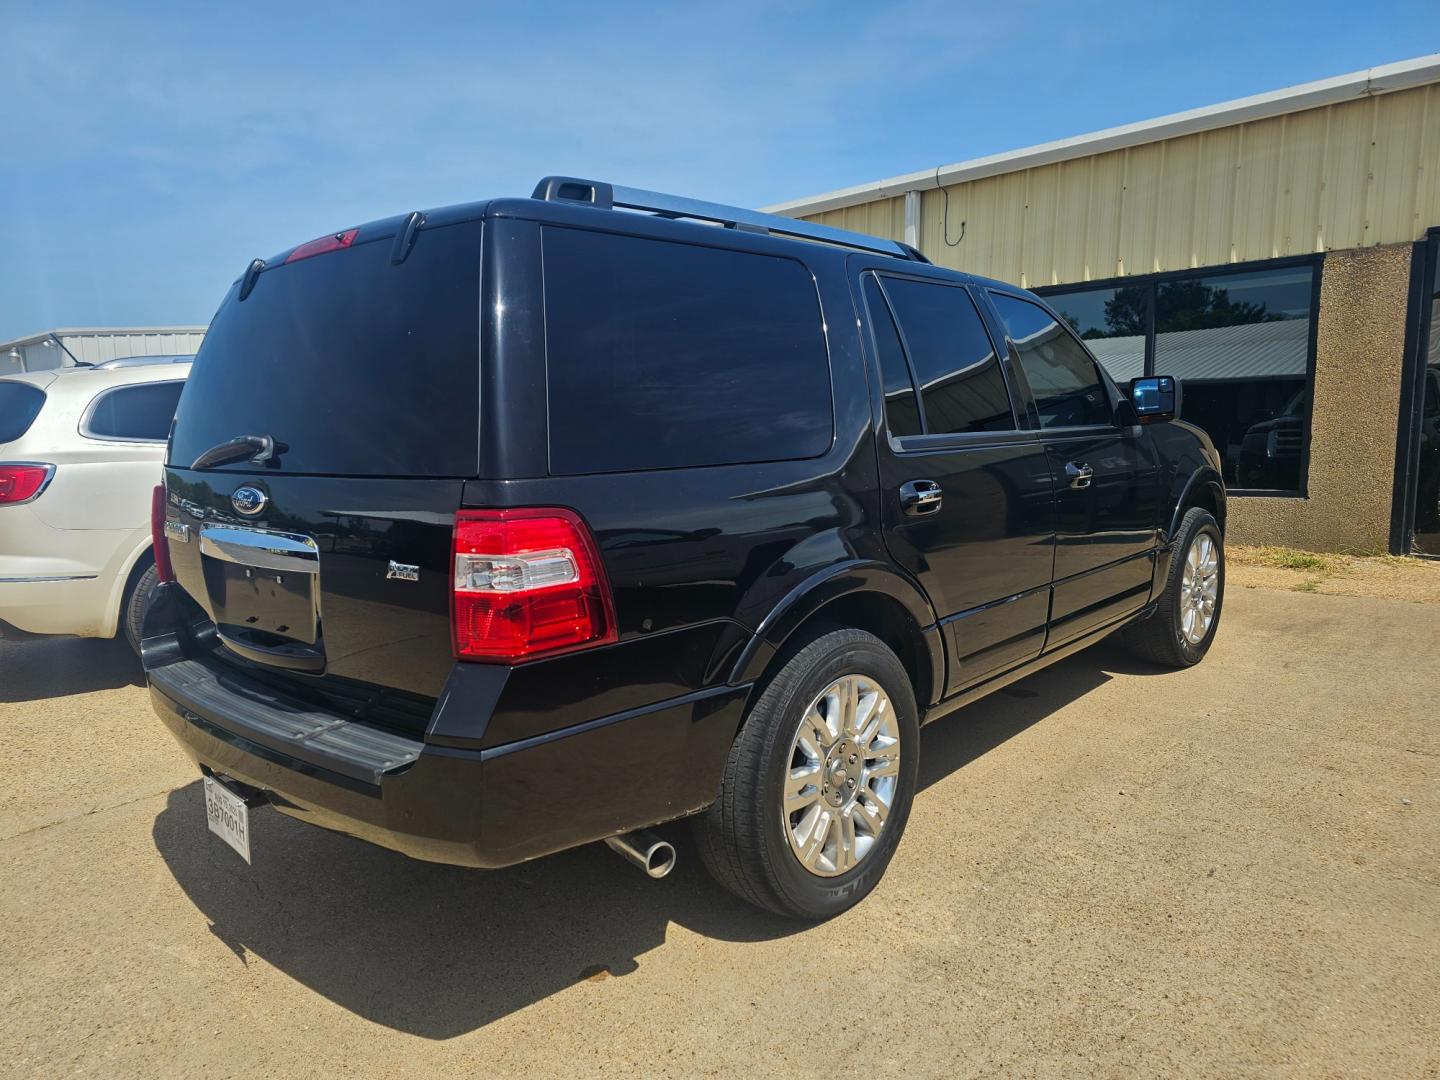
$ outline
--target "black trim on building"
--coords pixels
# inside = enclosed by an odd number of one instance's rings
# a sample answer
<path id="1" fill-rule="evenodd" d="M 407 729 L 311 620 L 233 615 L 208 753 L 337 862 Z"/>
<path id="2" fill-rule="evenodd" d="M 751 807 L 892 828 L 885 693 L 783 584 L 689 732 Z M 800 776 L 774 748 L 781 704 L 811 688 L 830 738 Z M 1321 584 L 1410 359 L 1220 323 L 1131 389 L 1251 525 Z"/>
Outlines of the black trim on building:
<path id="1" fill-rule="evenodd" d="M 1431 323 L 1431 304 L 1437 288 L 1437 266 L 1440 262 L 1440 227 L 1431 227 L 1424 238 L 1413 244 L 1398 415 L 1389 548 L 1392 554 L 1409 554 L 1413 543 L 1425 382 L 1430 336 L 1435 330 Z"/>

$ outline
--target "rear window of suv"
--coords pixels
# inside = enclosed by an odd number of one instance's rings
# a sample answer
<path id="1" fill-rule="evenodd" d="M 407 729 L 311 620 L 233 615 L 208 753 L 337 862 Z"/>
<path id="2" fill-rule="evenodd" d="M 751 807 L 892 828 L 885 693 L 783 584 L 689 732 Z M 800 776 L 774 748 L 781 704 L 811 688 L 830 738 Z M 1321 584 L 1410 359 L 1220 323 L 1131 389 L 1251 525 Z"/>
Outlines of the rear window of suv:
<path id="1" fill-rule="evenodd" d="M 243 303 L 234 289 L 216 315 L 194 363 L 177 411 L 170 462 L 183 468 L 213 446 L 244 435 L 269 436 L 285 446 L 279 462 L 283 472 L 355 476 L 474 476 L 477 468 L 478 416 L 480 222 L 475 221 L 421 231 L 409 256 L 396 266 L 389 237 L 265 270 Z M 242 460 L 229 469 L 255 468 Z"/>
<path id="2" fill-rule="evenodd" d="M 45 393 L 39 389 L 26 383 L 15 381 L 0 380 L 0 445 L 20 439 L 26 433 L 39 413 L 46 399 Z"/>
<path id="3" fill-rule="evenodd" d="M 746 463 L 816 457 L 828 450 L 833 437 L 833 409 L 828 354 L 816 287 L 808 268 L 793 259 L 559 227 L 544 229 L 546 341 L 551 473 L 574 474 Z"/>

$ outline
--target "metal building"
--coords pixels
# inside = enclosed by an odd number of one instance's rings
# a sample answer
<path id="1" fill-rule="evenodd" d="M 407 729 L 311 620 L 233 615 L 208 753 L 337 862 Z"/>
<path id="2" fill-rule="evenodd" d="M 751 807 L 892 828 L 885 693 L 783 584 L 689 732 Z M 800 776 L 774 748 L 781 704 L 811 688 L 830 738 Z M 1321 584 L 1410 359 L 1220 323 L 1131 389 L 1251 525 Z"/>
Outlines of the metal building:
<path id="1" fill-rule="evenodd" d="M 1142 373 L 1176 374 L 1185 381 L 1185 417 L 1208 430 L 1225 460 L 1233 539 L 1331 550 L 1440 552 L 1440 310 L 1436 270 L 1440 241 L 1440 58 L 1437 54 L 1231 102 L 779 204 L 768 210 L 908 242 L 937 264 L 1014 282 L 1047 295 L 1121 384 Z"/>
<path id="2" fill-rule="evenodd" d="M 83 363 L 97 363 L 120 357 L 147 355 L 175 355 L 192 354 L 197 351 L 206 331 L 205 325 L 131 328 L 62 328 L 0 343 L 0 375 L 20 371 L 33 371 L 69 366 L 77 360 Z"/>

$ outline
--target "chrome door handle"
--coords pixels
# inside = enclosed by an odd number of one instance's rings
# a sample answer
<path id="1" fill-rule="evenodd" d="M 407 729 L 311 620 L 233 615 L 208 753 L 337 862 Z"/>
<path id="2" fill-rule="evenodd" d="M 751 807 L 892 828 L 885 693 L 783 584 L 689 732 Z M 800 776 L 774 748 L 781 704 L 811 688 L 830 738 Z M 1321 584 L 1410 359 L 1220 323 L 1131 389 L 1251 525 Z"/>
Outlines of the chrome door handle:
<path id="1" fill-rule="evenodd" d="M 938 512 L 942 505 L 943 493 L 939 483 L 929 480 L 912 480 L 901 485 L 899 492 L 902 511 L 909 516 L 926 516 Z"/>
<path id="2" fill-rule="evenodd" d="M 1083 463 L 1069 462 L 1065 466 L 1065 473 L 1070 487 L 1076 489 L 1084 489 L 1090 487 L 1094 473 L 1092 466 Z"/>

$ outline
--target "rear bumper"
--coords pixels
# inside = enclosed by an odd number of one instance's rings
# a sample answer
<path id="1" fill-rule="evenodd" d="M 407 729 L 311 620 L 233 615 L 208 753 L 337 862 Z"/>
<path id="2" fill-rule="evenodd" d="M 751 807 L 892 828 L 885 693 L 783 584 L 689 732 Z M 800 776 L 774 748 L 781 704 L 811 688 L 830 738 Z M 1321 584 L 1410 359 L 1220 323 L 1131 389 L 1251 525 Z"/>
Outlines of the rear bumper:
<path id="1" fill-rule="evenodd" d="M 40 513 L 56 492 L 50 489 L 40 501 L 0 509 L 0 619 L 29 634 L 113 637 L 117 631 L 119 608 L 130 570 L 149 547 L 149 528 L 117 529 L 70 529 L 53 527 Z"/>
<path id="2" fill-rule="evenodd" d="M 170 659 L 146 643 L 152 706 L 189 755 L 203 768 L 253 787 L 283 813 L 425 860 L 486 868 L 501 867 L 633 829 L 685 816 L 715 799 L 724 762 L 741 717 L 748 687 L 718 687 L 493 748 L 459 749 L 393 733 L 284 696 L 232 666 L 199 656 L 153 665 L 155 659 Z M 447 709 L 466 705 L 449 699 Z"/>
<path id="3" fill-rule="evenodd" d="M 0 619 L 27 634 L 45 635 L 62 634 L 85 636 L 111 636 L 114 628 L 104 626 L 110 585 L 95 574 L 71 575 L 44 575 L 22 579 L 0 577 Z"/>

